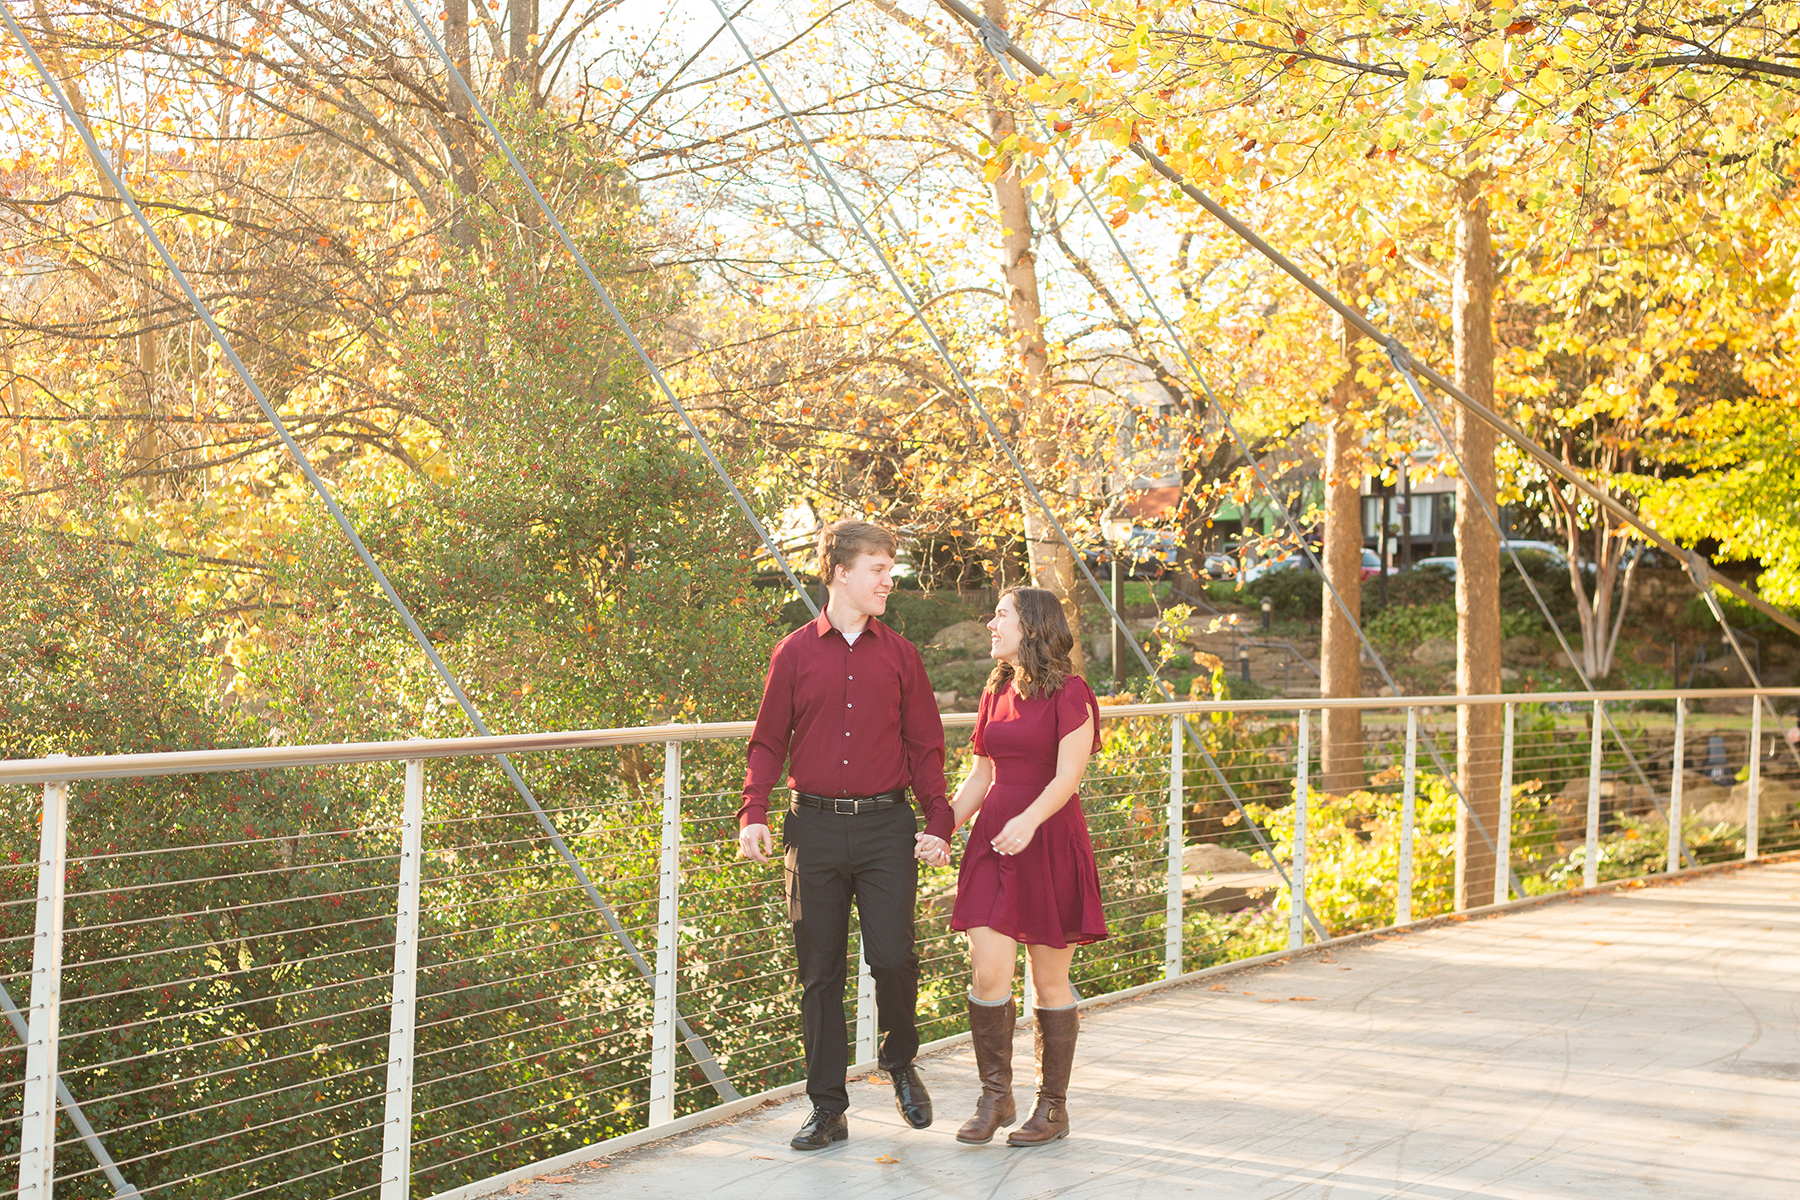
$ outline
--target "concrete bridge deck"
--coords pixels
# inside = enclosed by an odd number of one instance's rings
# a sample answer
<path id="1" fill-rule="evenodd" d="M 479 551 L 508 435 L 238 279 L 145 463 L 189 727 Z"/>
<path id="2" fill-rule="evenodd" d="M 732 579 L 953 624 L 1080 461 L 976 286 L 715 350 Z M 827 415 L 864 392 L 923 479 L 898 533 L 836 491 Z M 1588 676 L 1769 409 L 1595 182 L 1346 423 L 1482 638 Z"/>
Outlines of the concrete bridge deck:
<path id="1" fill-rule="evenodd" d="M 940 1115 L 929 1131 L 905 1129 L 881 1080 L 854 1082 L 849 1143 L 806 1156 L 785 1147 L 806 1112 L 798 1099 L 511 1190 L 546 1200 L 771 1196 L 868 1200 L 1067 1197 L 1378 1197 L 1591 1198 L 1800 1197 L 1800 863 L 1786 862 L 1536 907 L 1347 946 L 1167 990 L 1087 1012 L 1070 1103 L 1074 1126 L 1069 1140 L 1036 1150 L 959 1146 L 953 1139 L 978 1090 L 966 1046 L 922 1063 Z M 1029 1039 L 1021 1036 L 1016 1061 L 1029 1088 Z"/>

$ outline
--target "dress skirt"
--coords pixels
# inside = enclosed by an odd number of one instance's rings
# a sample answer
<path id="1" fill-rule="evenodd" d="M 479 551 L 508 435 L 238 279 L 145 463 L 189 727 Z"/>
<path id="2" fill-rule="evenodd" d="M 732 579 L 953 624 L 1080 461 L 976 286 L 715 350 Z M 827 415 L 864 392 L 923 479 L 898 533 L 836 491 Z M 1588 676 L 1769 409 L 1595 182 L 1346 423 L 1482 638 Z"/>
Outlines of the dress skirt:
<path id="1" fill-rule="evenodd" d="M 977 724 L 974 752 L 994 760 L 995 776 L 974 822 L 962 856 L 951 928 L 961 930 L 986 926 L 1019 942 L 1060 948 L 1108 937 L 1095 858 L 1079 795 L 1072 797 L 1038 827 L 1028 845 L 1015 855 L 1000 855 L 991 844 L 1007 822 L 1030 806 L 1054 777 L 1059 739 L 1093 718 L 1095 749 L 1099 744 L 1097 700 L 1084 680 L 1071 676 L 1055 695 L 1024 699 L 1007 682 L 996 693 L 983 695 Z"/>

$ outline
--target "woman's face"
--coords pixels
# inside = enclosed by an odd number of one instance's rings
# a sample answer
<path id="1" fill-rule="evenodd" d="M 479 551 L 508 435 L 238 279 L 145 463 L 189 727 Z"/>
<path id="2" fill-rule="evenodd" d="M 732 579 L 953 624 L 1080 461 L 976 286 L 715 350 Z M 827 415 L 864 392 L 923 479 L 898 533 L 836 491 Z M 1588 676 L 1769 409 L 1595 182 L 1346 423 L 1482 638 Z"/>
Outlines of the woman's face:
<path id="1" fill-rule="evenodd" d="M 993 659 L 1010 663 L 1015 662 L 1022 643 L 1022 626 L 1015 598 L 1009 595 L 1002 597 L 997 606 L 995 614 L 987 624 L 990 634 L 990 654 Z"/>

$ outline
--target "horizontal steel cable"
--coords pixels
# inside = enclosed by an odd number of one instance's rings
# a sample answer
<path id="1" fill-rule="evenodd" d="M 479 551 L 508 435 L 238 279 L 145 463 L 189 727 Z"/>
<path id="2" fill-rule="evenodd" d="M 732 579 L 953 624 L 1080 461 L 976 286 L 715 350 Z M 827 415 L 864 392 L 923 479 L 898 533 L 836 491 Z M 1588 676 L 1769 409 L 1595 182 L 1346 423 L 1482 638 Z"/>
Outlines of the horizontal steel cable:
<path id="1" fill-rule="evenodd" d="M 119 850 L 87 855 L 71 856 L 67 861 L 72 865 L 138 858 L 183 852 L 231 849 L 254 846 L 267 847 L 277 842 L 332 837 L 343 839 L 355 834 L 386 833 L 398 834 L 398 826 L 365 826 L 334 830 L 277 834 L 226 842 L 207 842 L 140 850 Z"/>
<path id="2" fill-rule="evenodd" d="M 155 1112 L 141 1120 L 109 1125 L 106 1132 L 110 1134 L 128 1132 L 148 1126 L 165 1124 L 174 1119 L 191 1117 L 221 1110 L 252 1100 L 263 1101 L 283 1093 L 305 1088 L 314 1088 L 339 1080 L 386 1070 L 387 1061 L 383 1060 L 321 1076 L 310 1076 L 285 1085 L 242 1097 L 233 1097 L 181 1110 L 179 1113 Z M 59 1146 L 72 1145 L 81 1139 L 69 1138 L 58 1142 Z"/>

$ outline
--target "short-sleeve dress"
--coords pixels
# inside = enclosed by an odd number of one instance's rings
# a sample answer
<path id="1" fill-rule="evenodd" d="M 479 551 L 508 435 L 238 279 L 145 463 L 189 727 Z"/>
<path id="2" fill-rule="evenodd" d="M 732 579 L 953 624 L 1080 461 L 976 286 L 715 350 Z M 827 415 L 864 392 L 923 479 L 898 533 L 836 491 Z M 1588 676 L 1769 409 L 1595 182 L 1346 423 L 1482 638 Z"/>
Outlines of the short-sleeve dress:
<path id="1" fill-rule="evenodd" d="M 1023 943 L 1061 948 L 1108 937 L 1094 852 L 1078 794 L 1038 827 L 1031 842 L 1018 855 L 1000 855 L 991 844 L 1007 822 L 1030 805 L 1054 777 L 1060 739 L 1093 717 L 1095 751 L 1100 745 L 1098 703 L 1090 686 L 1079 676 L 1070 676 L 1055 694 L 1027 699 L 1016 693 L 1010 680 L 981 698 L 973 742 L 974 753 L 993 759 L 994 777 L 968 837 L 961 863 L 951 928 L 961 930 L 985 926 Z"/>

